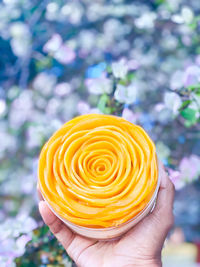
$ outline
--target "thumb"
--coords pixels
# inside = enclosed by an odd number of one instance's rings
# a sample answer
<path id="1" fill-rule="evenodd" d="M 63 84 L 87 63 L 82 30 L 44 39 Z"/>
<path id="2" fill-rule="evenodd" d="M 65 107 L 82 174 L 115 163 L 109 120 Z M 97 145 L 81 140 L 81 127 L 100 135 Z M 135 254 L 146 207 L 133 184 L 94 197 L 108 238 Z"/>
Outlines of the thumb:
<path id="1" fill-rule="evenodd" d="M 44 221 L 49 227 L 51 231 L 63 246 L 71 258 L 76 262 L 78 262 L 78 260 L 81 254 L 89 247 L 96 243 L 96 241 L 91 239 L 85 238 L 74 233 L 51 211 L 45 201 L 40 201 L 39 204 L 39 210 L 42 217 Z"/>

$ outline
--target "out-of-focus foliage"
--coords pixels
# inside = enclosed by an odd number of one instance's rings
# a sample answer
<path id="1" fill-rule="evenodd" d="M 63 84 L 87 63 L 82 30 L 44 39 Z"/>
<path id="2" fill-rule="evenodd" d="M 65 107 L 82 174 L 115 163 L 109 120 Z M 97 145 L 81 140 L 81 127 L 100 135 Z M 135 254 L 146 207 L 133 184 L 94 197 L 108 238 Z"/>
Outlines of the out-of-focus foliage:
<path id="1" fill-rule="evenodd" d="M 36 184 L 37 180 L 37 160 L 40 149 L 49 136 L 65 122 L 76 115 L 95 112 L 121 115 L 129 121 L 142 125 L 155 141 L 159 157 L 167 166 L 171 177 L 178 191 L 175 206 L 176 224 L 184 228 L 188 240 L 197 240 L 200 236 L 199 226 L 200 222 L 199 205 L 200 200 L 198 194 L 199 190 L 200 160 L 200 52 L 199 45 L 200 23 L 200 6 L 197 0 L 156 0 L 146 1 L 100 0 L 96 1 L 86 0 L 79 1 L 45 0 L 3 0 L 0 4 L 0 164 L 0 239 L 2 244 L 0 250 L 0 266 L 71 266 L 70 260 L 52 236 L 42 224 L 37 208 Z M 188 205 L 183 201 L 188 201 L 190 209 L 185 209 Z"/>

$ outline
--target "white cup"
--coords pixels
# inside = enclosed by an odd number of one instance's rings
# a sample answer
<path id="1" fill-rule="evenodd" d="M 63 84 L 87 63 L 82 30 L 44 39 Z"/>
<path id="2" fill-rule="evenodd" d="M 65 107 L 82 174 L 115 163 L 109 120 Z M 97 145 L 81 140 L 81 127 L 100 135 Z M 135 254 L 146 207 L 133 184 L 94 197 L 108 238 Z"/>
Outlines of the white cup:
<path id="1" fill-rule="evenodd" d="M 99 240 L 111 240 L 116 239 L 125 233 L 138 223 L 140 221 L 151 212 L 152 212 L 155 206 L 161 178 L 160 175 L 160 170 L 161 166 L 158 162 L 158 178 L 157 185 L 154 192 L 152 197 L 144 209 L 138 214 L 134 217 L 127 221 L 117 226 L 104 228 L 91 228 L 78 225 L 75 224 L 63 218 L 54 211 L 54 210 L 46 200 L 46 202 L 49 207 L 56 216 L 61 220 L 74 232 L 85 237 L 94 239 Z"/>

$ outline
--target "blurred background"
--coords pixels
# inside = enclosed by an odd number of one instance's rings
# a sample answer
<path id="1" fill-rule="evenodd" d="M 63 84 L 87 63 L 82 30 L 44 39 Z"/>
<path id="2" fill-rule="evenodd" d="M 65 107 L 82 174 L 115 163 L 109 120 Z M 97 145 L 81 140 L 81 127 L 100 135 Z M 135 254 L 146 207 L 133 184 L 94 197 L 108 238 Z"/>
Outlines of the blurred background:
<path id="1" fill-rule="evenodd" d="M 159 156 L 167 168 L 176 188 L 176 196 L 174 208 L 175 218 L 175 225 L 166 242 L 163 252 L 164 267 L 196 267 L 200 261 L 200 120 L 200 6 L 197 0 L 138 0 L 133 1 L 113 0 L 74 0 L 70 1 L 56 0 L 2 0 L 0 4 L 0 244 L 0 267 L 26 266 L 30 267 L 73 266 L 71 260 L 43 223 L 38 212 L 36 189 L 38 156 L 41 148 L 50 135 L 66 121 L 79 114 L 94 113 L 117 114 L 132 122 L 143 126 L 155 142 Z"/>

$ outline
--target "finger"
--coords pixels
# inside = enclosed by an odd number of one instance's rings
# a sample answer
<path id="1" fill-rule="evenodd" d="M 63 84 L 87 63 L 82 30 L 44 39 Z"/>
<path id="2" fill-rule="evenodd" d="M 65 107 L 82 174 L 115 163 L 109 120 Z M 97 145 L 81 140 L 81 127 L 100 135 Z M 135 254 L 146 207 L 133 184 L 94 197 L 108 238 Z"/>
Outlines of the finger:
<path id="1" fill-rule="evenodd" d="M 39 209 L 42 217 L 44 221 L 49 227 L 51 231 L 56 237 L 66 250 L 70 257 L 76 262 L 77 262 L 79 258 L 83 251 L 92 245 L 97 242 L 94 240 L 88 239 L 75 234 L 54 214 L 50 209 L 45 202 L 46 201 L 40 201 L 39 205 Z"/>
<path id="2" fill-rule="evenodd" d="M 174 192 L 175 192 L 173 183 L 172 183 L 167 174 L 163 165 L 160 162 L 160 173 L 161 179 L 160 186 L 157 198 L 156 205 L 156 206 L 153 212 L 155 215 L 155 213 L 159 213 L 159 215 L 164 215 L 166 209 L 169 213 L 170 210 L 172 213 L 173 208 L 174 196 Z"/>
<path id="3" fill-rule="evenodd" d="M 174 192 L 175 192 L 173 183 L 172 183 L 167 174 L 165 170 L 163 165 L 161 164 L 160 168 L 161 182 L 156 202 L 156 204 L 155 208 L 152 213 L 148 216 L 148 220 L 153 220 L 155 224 L 162 224 L 164 230 L 168 230 L 172 227 L 174 219 L 173 212 Z"/>
<path id="4" fill-rule="evenodd" d="M 162 164 L 161 164 L 159 169 L 160 171 L 161 181 L 155 208 L 154 208 L 153 212 L 146 217 L 135 226 L 126 233 L 122 239 L 127 241 L 128 240 L 132 241 L 135 237 L 137 233 L 141 233 L 145 236 L 153 236 L 153 240 L 157 240 L 161 245 L 173 224 L 173 209 L 174 191 L 174 187 L 167 175 Z"/>
<path id="5" fill-rule="evenodd" d="M 37 192 L 39 201 L 44 200 L 44 199 L 41 193 L 38 182 L 37 184 Z"/>

